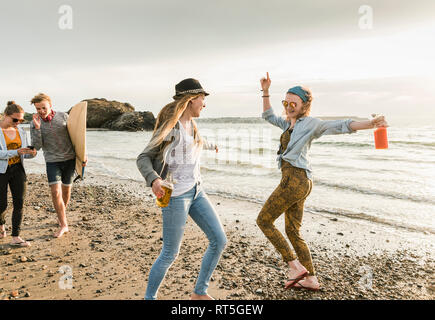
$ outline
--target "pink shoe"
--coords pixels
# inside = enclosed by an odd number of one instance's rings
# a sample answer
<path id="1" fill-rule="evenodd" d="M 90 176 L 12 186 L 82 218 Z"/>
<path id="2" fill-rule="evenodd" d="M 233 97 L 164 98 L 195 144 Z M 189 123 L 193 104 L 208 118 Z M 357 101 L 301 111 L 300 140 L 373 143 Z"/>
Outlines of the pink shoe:
<path id="1" fill-rule="evenodd" d="M 305 271 L 305 272 L 301 274 L 295 278 L 293 279 L 289 279 L 289 280 L 285 285 L 285 289 L 288 289 L 292 287 L 302 279 L 308 275 L 308 271 Z"/>

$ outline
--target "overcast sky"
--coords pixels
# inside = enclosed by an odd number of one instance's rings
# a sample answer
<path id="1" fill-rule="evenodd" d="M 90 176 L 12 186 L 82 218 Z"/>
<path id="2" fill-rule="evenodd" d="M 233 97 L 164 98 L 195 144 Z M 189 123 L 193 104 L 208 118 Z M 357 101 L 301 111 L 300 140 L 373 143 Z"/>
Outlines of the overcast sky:
<path id="1" fill-rule="evenodd" d="M 210 94 L 201 117 L 238 116 L 258 116 L 262 108 L 258 81 L 268 70 L 272 79 L 272 106 L 281 113 L 280 101 L 289 87 L 300 83 L 312 88 L 314 96 L 312 115 L 344 115 L 367 116 L 373 112 L 384 113 L 391 119 L 418 118 L 429 124 L 435 117 L 435 0 L 381 0 L 373 1 L 337 0 L 289 0 L 141 1 L 65 1 L 28 1 L 0 2 L 0 109 L 4 108 L 8 100 L 14 99 L 29 112 L 34 112 L 28 101 L 36 92 L 44 92 L 52 96 L 57 110 L 66 110 L 82 99 L 100 97 L 131 103 L 138 110 L 150 110 L 156 115 L 163 105 L 171 101 L 175 83 L 187 77 L 196 77 Z M 367 12 L 359 13 L 359 7 L 368 4 L 373 11 L 373 29 L 360 29 L 361 21 Z M 65 12 L 58 12 L 63 4 L 72 8 L 72 29 L 62 30 L 58 21 L 65 21 Z"/>

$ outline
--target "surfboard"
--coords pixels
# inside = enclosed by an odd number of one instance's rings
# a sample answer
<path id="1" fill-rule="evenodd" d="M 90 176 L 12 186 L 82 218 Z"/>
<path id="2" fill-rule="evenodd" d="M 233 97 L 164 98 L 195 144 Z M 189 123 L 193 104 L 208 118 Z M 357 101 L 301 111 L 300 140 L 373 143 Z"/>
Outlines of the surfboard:
<path id="1" fill-rule="evenodd" d="M 87 101 L 82 101 L 71 108 L 67 122 L 67 129 L 73 146 L 76 154 L 76 162 L 75 169 L 77 176 L 75 180 L 79 179 L 83 180 L 84 176 L 85 169 L 82 165 L 86 157 L 86 130 L 87 108 Z"/>

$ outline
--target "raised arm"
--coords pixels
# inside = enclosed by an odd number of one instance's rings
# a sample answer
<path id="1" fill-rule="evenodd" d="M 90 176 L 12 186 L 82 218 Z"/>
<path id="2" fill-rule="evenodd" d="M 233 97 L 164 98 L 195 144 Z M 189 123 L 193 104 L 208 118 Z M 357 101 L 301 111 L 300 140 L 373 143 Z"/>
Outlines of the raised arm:
<path id="1" fill-rule="evenodd" d="M 276 116 L 271 106 L 270 100 L 269 89 L 271 84 L 271 80 L 267 71 L 267 77 L 265 78 L 263 77 L 260 81 L 261 86 L 262 90 L 263 108 L 262 118 L 264 119 L 273 125 L 279 127 L 283 130 L 285 130 L 288 126 L 288 124 L 286 120 L 281 117 Z"/>
<path id="2" fill-rule="evenodd" d="M 33 116 L 33 120 L 30 124 L 31 143 L 35 148 L 37 150 L 41 149 L 43 144 L 42 140 L 41 129 L 40 131 L 41 120 L 38 114 L 34 114 Z"/>
<path id="3" fill-rule="evenodd" d="M 264 112 L 271 108 L 270 100 L 269 89 L 271 84 L 271 80 L 269 76 L 269 74 L 267 71 L 267 76 L 265 79 L 264 77 L 260 79 L 260 82 L 263 94 L 262 96 L 263 100 L 263 112 Z"/>

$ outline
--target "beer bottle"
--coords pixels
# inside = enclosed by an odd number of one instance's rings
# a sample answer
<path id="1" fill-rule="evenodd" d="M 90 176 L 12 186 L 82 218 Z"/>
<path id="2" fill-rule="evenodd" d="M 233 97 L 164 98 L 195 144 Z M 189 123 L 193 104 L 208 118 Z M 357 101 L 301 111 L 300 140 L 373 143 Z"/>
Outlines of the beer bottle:
<path id="1" fill-rule="evenodd" d="M 174 181 L 171 173 L 169 171 L 167 177 L 161 184 L 163 190 L 165 191 L 163 197 L 159 198 L 156 199 L 156 204 L 160 207 L 167 207 L 170 201 L 171 196 L 174 186 Z"/>

